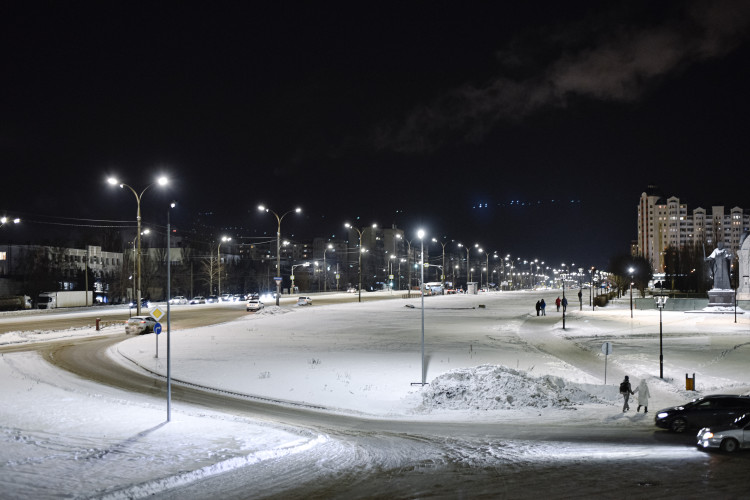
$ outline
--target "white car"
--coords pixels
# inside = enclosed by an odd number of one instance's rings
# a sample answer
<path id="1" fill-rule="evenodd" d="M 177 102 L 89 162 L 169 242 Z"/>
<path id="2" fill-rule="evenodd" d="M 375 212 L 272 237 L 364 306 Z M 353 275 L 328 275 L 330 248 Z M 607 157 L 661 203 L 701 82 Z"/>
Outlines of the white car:
<path id="1" fill-rule="evenodd" d="M 246 309 L 248 312 L 253 311 L 258 311 L 264 308 L 264 304 L 258 299 L 252 299 L 248 300 L 246 305 Z"/>
<path id="2" fill-rule="evenodd" d="M 304 305 L 311 305 L 312 303 L 312 298 L 308 296 L 300 296 L 297 301 L 297 305 L 301 306 Z"/>
<path id="3" fill-rule="evenodd" d="M 176 296 L 169 300 L 170 305 L 178 305 L 187 304 L 188 302 L 187 298 L 183 296 Z"/>
<path id="4" fill-rule="evenodd" d="M 196 296 L 192 298 L 189 303 L 192 304 L 204 304 L 207 302 L 206 301 L 205 297 L 201 296 Z"/>
<path id="5" fill-rule="evenodd" d="M 125 321 L 125 330 L 126 334 L 140 334 L 153 332 L 156 320 L 150 316 L 134 316 Z"/>
<path id="6" fill-rule="evenodd" d="M 740 449 L 746 449 L 750 448 L 750 412 L 736 418 L 732 424 L 702 428 L 697 435 L 697 446 L 704 449 L 709 448 L 718 448 L 725 452 L 730 453 Z"/>

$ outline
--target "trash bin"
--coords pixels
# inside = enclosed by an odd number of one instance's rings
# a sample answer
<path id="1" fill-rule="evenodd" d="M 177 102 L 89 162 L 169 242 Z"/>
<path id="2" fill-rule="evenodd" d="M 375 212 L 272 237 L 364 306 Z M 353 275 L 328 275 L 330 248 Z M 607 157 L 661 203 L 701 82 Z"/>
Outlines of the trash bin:
<path id="1" fill-rule="evenodd" d="M 689 377 L 687 373 L 686 374 L 686 390 L 695 391 L 695 374 L 693 374 L 693 378 Z"/>

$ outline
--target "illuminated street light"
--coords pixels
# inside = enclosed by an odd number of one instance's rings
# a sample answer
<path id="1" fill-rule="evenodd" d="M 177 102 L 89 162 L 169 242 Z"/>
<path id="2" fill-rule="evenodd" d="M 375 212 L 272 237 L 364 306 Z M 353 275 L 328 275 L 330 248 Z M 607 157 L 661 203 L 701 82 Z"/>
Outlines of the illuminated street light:
<path id="1" fill-rule="evenodd" d="M 291 268 L 291 288 L 290 293 L 294 293 L 295 288 L 294 287 L 295 276 L 294 273 L 294 269 L 301 266 L 303 267 L 307 267 L 311 264 L 308 262 L 306 262 L 302 264 L 292 265 Z"/>
<path id="2" fill-rule="evenodd" d="M 331 250 L 335 252 L 335 250 L 332 244 L 328 244 L 327 248 L 325 248 L 323 253 L 324 271 L 324 292 L 326 292 L 327 286 L 327 275 L 326 256 L 326 252 L 327 250 Z"/>
<path id="3" fill-rule="evenodd" d="M 633 278 L 634 268 L 630 267 L 628 270 L 630 277 L 630 306 L 631 320 L 633 317 L 633 296 L 632 292 L 633 288 Z"/>
<path id="4" fill-rule="evenodd" d="M 0 216 L 0 227 L 4 226 L 5 225 L 10 222 L 16 224 L 20 223 L 21 219 L 20 218 L 16 218 L 10 219 L 6 216 L 2 216 L 1 218 Z"/>
<path id="5" fill-rule="evenodd" d="M 421 229 L 416 233 L 421 243 L 421 249 L 420 266 L 421 270 L 420 281 L 421 303 L 421 358 L 422 356 L 421 370 L 422 374 L 421 379 L 421 384 L 423 387 L 426 383 L 425 360 L 425 352 L 424 341 L 425 337 L 424 330 L 424 270 L 425 266 L 424 257 L 424 238 L 425 232 Z"/>
<path id="6" fill-rule="evenodd" d="M 275 277 L 277 291 L 276 298 L 276 305 L 279 305 L 281 290 L 281 279 L 282 281 L 280 266 L 280 246 L 281 224 L 282 219 L 288 214 L 292 212 L 301 213 L 302 209 L 298 207 L 292 210 L 286 212 L 280 216 L 276 213 L 263 205 L 259 205 L 258 210 L 271 213 L 276 217 L 278 225 L 277 226 L 277 244 L 276 248 L 277 266 L 277 272 L 278 276 Z"/>
<path id="7" fill-rule="evenodd" d="M 359 236 L 359 241 L 358 264 L 358 279 L 359 283 L 358 290 L 358 302 L 361 302 L 361 290 L 362 286 L 361 273 L 361 258 L 363 250 L 362 245 L 362 237 L 363 233 L 367 228 L 362 230 L 348 223 L 344 223 L 345 227 L 347 228 L 356 230 Z M 377 224 L 372 224 L 371 229 L 377 228 Z"/>
<path id="8" fill-rule="evenodd" d="M 217 249 L 217 260 L 218 282 L 218 296 L 221 297 L 221 269 L 220 248 L 223 242 L 231 241 L 232 238 L 230 237 L 223 236 L 218 244 Z"/>
<path id="9" fill-rule="evenodd" d="M 120 188 L 128 188 L 135 196 L 137 203 L 137 282 L 137 300 L 136 304 L 137 310 L 136 309 L 137 315 L 141 315 L 141 200 L 143 195 L 149 188 L 155 184 L 162 186 L 166 185 L 169 180 L 163 176 L 158 178 L 155 182 L 147 186 L 139 193 L 133 188 L 127 184 L 118 182 L 118 180 L 114 177 L 108 177 L 107 182 L 112 185 L 117 185 L 119 184 Z"/>

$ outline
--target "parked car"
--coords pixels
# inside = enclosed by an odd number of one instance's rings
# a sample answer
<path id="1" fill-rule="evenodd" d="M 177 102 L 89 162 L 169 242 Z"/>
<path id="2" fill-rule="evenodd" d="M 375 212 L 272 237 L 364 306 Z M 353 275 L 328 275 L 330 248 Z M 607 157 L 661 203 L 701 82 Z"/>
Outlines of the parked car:
<path id="1" fill-rule="evenodd" d="M 190 304 L 204 304 L 207 302 L 206 301 L 205 297 L 201 296 L 195 296 L 190 300 Z"/>
<path id="2" fill-rule="evenodd" d="M 264 302 L 269 301 L 275 301 L 276 299 L 277 293 L 275 292 L 266 292 L 260 296 L 260 300 Z"/>
<path id="3" fill-rule="evenodd" d="M 232 294 L 225 293 L 220 296 L 219 300 L 223 302 L 231 302 L 232 300 Z"/>
<path id="4" fill-rule="evenodd" d="M 353 287 L 349 287 L 347 290 L 347 293 L 357 293 L 357 289 Z"/>
<path id="5" fill-rule="evenodd" d="M 234 302 L 240 302 L 245 300 L 245 295 L 241 294 L 234 294 L 231 300 Z"/>
<path id="6" fill-rule="evenodd" d="M 704 449 L 709 448 L 718 448 L 726 452 L 730 453 L 740 449 L 750 449 L 750 413 L 747 413 L 734 420 L 731 424 L 724 426 L 715 426 L 702 428 L 698 433 L 697 438 L 697 446 Z"/>
<path id="7" fill-rule="evenodd" d="M 299 297 L 298 298 L 297 305 L 301 306 L 304 305 L 311 305 L 312 303 L 312 298 L 308 296 L 301 296 Z"/>
<path id="8" fill-rule="evenodd" d="M 153 332 L 156 320 L 150 316 L 134 316 L 125 321 L 125 330 L 126 334 L 141 334 Z"/>
<path id="9" fill-rule="evenodd" d="M 657 427 L 665 428 L 677 433 L 683 432 L 690 428 L 699 428 L 726 425 L 739 416 L 750 411 L 750 396 L 728 395 L 710 395 L 693 400 L 683 405 L 664 409 L 657 412 L 655 418 L 655 423 Z"/>
<path id="10" fill-rule="evenodd" d="M 219 297 L 216 295 L 209 295 L 206 299 L 206 303 L 218 303 L 219 301 Z"/>
<path id="11" fill-rule="evenodd" d="M 251 299 L 247 301 L 246 308 L 247 311 L 258 311 L 263 309 L 264 307 L 264 303 L 257 299 Z"/>
<path id="12" fill-rule="evenodd" d="M 169 303 L 172 305 L 176 305 L 187 304 L 188 302 L 187 298 L 183 296 L 176 296 L 171 299 L 170 299 Z"/>
<path id="13" fill-rule="evenodd" d="M 144 309 L 149 309 L 150 307 L 150 303 L 148 299 L 142 298 L 141 301 L 141 308 Z M 136 308 L 137 301 L 136 300 L 132 300 L 129 305 L 130 308 Z"/>

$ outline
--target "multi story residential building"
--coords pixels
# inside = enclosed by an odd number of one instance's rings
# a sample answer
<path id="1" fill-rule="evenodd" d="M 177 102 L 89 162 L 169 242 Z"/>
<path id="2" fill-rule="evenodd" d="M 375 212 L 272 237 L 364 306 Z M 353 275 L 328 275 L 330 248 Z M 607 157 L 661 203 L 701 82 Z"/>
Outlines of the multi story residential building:
<path id="1" fill-rule="evenodd" d="M 649 192 L 642 192 L 638 207 L 638 237 L 635 249 L 636 254 L 650 261 L 655 272 L 664 272 L 664 252 L 669 247 L 677 248 L 687 245 L 705 245 L 708 252 L 720 243 L 735 256 L 739 250 L 742 233 L 750 230 L 750 210 L 737 207 L 727 209 L 722 205 L 712 206 L 710 212 L 700 206 L 689 212 L 687 204 L 674 196 L 665 199 L 656 193 L 656 188 L 649 185 Z"/>

